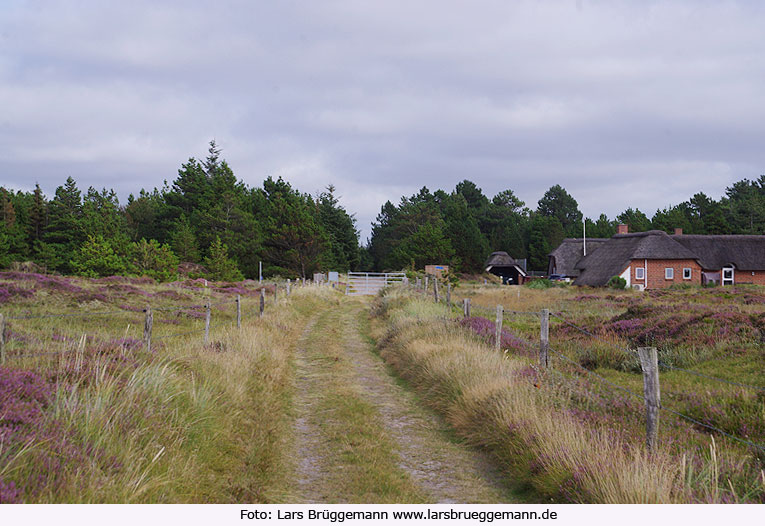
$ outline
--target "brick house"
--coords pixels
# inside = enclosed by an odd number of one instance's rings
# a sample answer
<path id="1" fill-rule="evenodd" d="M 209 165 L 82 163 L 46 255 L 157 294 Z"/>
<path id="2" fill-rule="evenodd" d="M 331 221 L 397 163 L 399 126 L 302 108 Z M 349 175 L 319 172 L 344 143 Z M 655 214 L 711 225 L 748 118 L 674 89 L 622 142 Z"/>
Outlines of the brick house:
<path id="1" fill-rule="evenodd" d="M 615 275 L 625 279 L 627 286 L 640 289 L 658 289 L 681 283 L 700 285 L 712 281 L 724 285 L 743 283 L 765 284 L 765 236 L 727 235 L 683 235 L 681 229 L 676 229 L 674 236 L 657 230 L 629 234 L 626 225 L 619 225 L 618 233 L 578 260 L 574 266 L 577 276 L 574 285 L 603 286 Z"/>

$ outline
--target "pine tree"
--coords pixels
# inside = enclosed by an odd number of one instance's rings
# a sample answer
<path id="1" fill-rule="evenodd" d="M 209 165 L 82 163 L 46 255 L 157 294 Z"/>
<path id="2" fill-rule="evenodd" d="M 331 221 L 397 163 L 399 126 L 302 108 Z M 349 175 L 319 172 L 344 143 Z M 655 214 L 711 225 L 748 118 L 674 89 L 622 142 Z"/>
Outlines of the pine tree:
<path id="1" fill-rule="evenodd" d="M 228 249 L 226 245 L 222 243 L 220 238 L 216 237 L 209 248 L 208 255 L 204 260 L 204 266 L 207 268 L 210 279 L 218 281 L 240 281 L 244 279 L 242 274 L 237 267 L 235 262 L 228 257 Z"/>
<path id="2" fill-rule="evenodd" d="M 73 270 L 70 263 L 76 252 L 86 238 L 82 225 L 82 206 L 81 195 L 73 178 L 69 176 L 64 185 L 56 189 L 54 199 L 49 203 L 48 210 L 49 221 L 42 239 L 49 247 L 49 258 L 47 262 L 50 270 L 57 270 L 64 273 L 69 273 Z"/>

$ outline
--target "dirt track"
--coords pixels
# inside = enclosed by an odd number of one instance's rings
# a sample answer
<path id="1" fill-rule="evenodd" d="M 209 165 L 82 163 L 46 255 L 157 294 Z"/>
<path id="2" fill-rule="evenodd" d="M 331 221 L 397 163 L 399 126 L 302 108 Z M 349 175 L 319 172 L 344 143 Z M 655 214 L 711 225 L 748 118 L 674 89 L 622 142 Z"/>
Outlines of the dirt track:
<path id="1" fill-rule="evenodd" d="M 319 313 L 307 327 L 296 348 L 294 496 L 294 502 L 386 502 L 485 503 L 510 502 L 514 500 L 486 456 L 460 444 L 451 437 L 445 424 L 431 412 L 420 405 L 413 394 L 398 383 L 375 352 L 374 345 L 367 336 L 367 310 L 364 300 L 345 297 L 338 306 Z"/>

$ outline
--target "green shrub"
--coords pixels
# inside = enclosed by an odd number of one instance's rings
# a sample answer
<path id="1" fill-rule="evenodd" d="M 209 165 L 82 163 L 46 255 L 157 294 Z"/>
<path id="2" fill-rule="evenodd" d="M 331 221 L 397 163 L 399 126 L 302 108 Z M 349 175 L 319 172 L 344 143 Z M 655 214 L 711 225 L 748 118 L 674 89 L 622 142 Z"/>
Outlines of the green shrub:
<path id="1" fill-rule="evenodd" d="M 134 271 L 140 275 L 150 276 L 158 281 L 170 281 L 177 278 L 179 260 L 167 244 L 160 245 L 157 241 L 153 239 L 147 242 L 143 237 L 139 242 L 131 244 L 130 256 Z"/>
<path id="2" fill-rule="evenodd" d="M 100 235 L 95 236 L 89 236 L 88 239 L 76 253 L 70 263 L 76 273 L 88 277 L 100 277 L 114 275 L 124 275 L 128 270 L 128 262 L 116 253 L 109 242 Z"/>
<path id="3" fill-rule="evenodd" d="M 619 276 L 614 276 L 608 281 L 607 285 L 609 288 L 618 289 L 626 289 L 626 280 Z"/>
<path id="4" fill-rule="evenodd" d="M 532 289 L 547 289 L 555 285 L 553 282 L 547 279 L 537 278 L 538 279 L 533 279 L 526 283 L 525 286 Z"/>
<path id="5" fill-rule="evenodd" d="M 216 239 L 211 243 L 208 256 L 204 259 L 203 264 L 209 270 L 209 279 L 219 281 L 242 281 L 244 278 L 235 261 L 228 257 L 228 246 L 221 242 L 220 237 L 216 235 Z"/>

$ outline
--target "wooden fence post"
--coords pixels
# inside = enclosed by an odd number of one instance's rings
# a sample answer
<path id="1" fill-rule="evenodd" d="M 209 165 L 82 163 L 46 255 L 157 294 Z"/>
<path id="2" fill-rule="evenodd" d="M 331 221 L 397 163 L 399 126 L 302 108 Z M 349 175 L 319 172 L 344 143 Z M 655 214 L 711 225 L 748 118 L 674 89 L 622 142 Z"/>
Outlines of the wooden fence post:
<path id="1" fill-rule="evenodd" d="M 549 309 L 542 309 L 540 317 L 541 318 L 540 329 L 540 339 L 539 358 L 539 362 L 542 367 L 548 367 L 549 361 L 548 357 L 549 343 Z"/>
<path id="2" fill-rule="evenodd" d="M 463 313 L 465 317 L 470 317 L 470 299 L 468 298 L 464 298 L 463 301 Z"/>
<path id="3" fill-rule="evenodd" d="M 153 314 L 149 305 L 144 309 L 145 315 L 145 321 L 143 337 L 145 343 L 146 351 L 149 352 L 151 351 L 151 342 L 153 323 Z"/>
<path id="4" fill-rule="evenodd" d="M 5 320 L 4 315 L 0 312 L 0 365 L 4 365 L 5 361 Z"/>
<path id="5" fill-rule="evenodd" d="M 660 400 L 660 392 L 658 362 L 657 349 L 654 347 L 639 347 L 638 352 L 643 373 L 644 387 L 644 397 L 646 408 L 646 443 L 649 451 L 654 451 L 658 442 L 658 431 Z"/>
<path id="6" fill-rule="evenodd" d="M 236 298 L 236 313 L 237 329 L 241 328 L 241 298 L 239 294 L 238 294 Z"/>
<path id="7" fill-rule="evenodd" d="M 207 345 L 209 341 L 209 334 L 211 315 L 211 306 L 209 302 L 205 304 L 206 313 L 205 314 L 205 322 L 204 341 L 204 345 Z"/>
<path id="8" fill-rule="evenodd" d="M 265 289 L 261 287 L 260 294 L 259 314 L 261 318 L 262 317 L 264 312 L 265 300 Z"/>
<path id="9" fill-rule="evenodd" d="M 286 285 L 286 294 L 288 297 L 291 293 L 291 281 L 288 277 Z"/>
<path id="10" fill-rule="evenodd" d="M 433 282 L 434 292 L 434 299 L 435 303 L 438 303 L 439 301 L 438 280 L 434 276 Z"/>
<path id="11" fill-rule="evenodd" d="M 501 348 L 501 342 L 503 319 L 503 312 L 504 310 L 502 305 L 497 305 L 496 310 L 495 336 L 495 349 L 499 351 Z"/>
<path id="12" fill-rule="evenodd" d="M 451 284 L 448 280 L 447 282 L 446 297 L 446 301 L 448 306 L 451 306 Z"/>
<path id="13" fill-rule="evenodd" d="M 429 276 L 426 275 L 424 279 L 424 290 L 426 293 L 429 287 Z"/>

